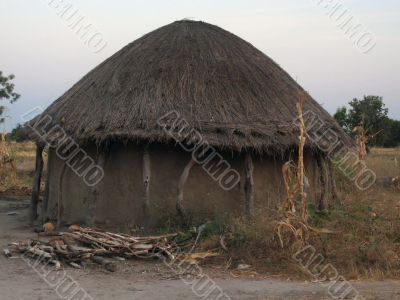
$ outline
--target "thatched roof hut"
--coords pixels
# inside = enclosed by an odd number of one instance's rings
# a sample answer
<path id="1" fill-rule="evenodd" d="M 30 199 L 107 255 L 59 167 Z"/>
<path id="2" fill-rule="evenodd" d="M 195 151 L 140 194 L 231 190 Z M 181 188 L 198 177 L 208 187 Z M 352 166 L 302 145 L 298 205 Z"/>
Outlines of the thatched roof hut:
<path id="1" fill-rule="evenodd" d="M 273 198 L 280 198 L 280 166 L 298 143 L 295 103 L 302 89 L 278 64 L 247 42 L 231 33 L 211 24 L 186 20 L 175 22 L 154 31 L 129 44 L 96 67 L 44 111 L 31 125 L 48 115 L 46 142 L 52 142 L 44 207 L 46 218 L 56 219 L 60 222 L 119 222 L 140 224 L 149 219 L 149 214 L 157 223 L 178 207 L 178 213 L 183 213 L 183 206 L 192 213 L 200 212 L 210 213 L 229 210 L 240 211 L 245 202 L 245 175 L 241 177 L 235 188 L 225 192 L 197 163 L 192 163 L 191 153 L 185 152 L 177 143 L 177 139 L 160 124 L 160 117 L 178 114 L 181 121 L 221 154 L 239 174 L 244 174 L 246 157 L 254 167 L 254 196 L 259 206 Z M 50 123 L 58 126 L 104 169 L 104 178 L 93 187 L 88 187 L 74 171 L 69 169 L 71 158 L 60 157 L 54 146 L 66 137 L 57 130 L 48 130 Z M 304 105 L 304 110 L 313 112 L 321 118 L 324 130 L 331 129 L 344 144 L 350 144 L 351 140 L 324 109 L 310 97 Z M 308 160 L 311 171 L 319 147 L 307 141 Z M 183 186 L 185 184 L 185 200 L 183 201 Z"/>

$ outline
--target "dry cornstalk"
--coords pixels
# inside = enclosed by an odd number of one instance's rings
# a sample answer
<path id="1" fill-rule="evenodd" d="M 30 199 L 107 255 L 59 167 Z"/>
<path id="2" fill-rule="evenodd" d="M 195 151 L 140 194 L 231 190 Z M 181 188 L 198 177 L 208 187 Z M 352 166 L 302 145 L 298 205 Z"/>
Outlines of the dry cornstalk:
<path id="1" fill-rule="evenodd" d="M 291 233 L 297 243 L 304 243 L 308 236 L 308 229 L 307 220 L 308 216 L 307 207 L 307 197 L 304 186 L 305 179 L 304 160 L 304 152 L 306 128 L 304 123 L 302 107 L 307 96 L 307 92 L 300 92 L 296 106 L 296 110 L 298 114 L 298 118 L 300 131 L 297 168 L 294 166 L 292 160 L 284 164 L 282 169 L 286 192 L 286 198 L 281 207 L 283 214 L 282 220 L 277 223 L 275 230 L 280 242 L 282 248 L 284 245 L 282 236 L 284 231 Z M 299 210 L 300 216 L 295 213 L 297 212 L 295 199 L 299 197 L 300 206 Z"/>
<path id="2" fill-rule="evenodd" d="M 369 140 L 368 132 L 364 128 L 363 123 L 361 123 L 352 130 L 356 137 L 356 144 L 358 155 L 360 160 L 365 161 L 367 154 L 367 146 L 366 146 Z"/>
<path id="3" fill-rule="evenodd" d="M 298 114 L 299 126 L 300 130 L 297 169 L 292 160 L 284 164 L 282 169 L 286 192 L 286 199 L 281 206 L 281 210 L 283 213 L 283 217 L 281 221 L 277 222 L 275 230 L 282 248 L 284 247 L 283 236 L 284 232 L 290 233 L 294 239 L 293 247 L 299 246 L 303 246 L 309 238 L 309 232 L 329 234 L 327 233 L 339 233 L 325 229 L 317 229 L 308 225 L 307 195 L 305 191 L 305 184 L 306 178 L 304 164 L 304 150 L 306 139 L 306 129 L 303 117 L 303 112 L 302 107 L 307 96 L 307 92 L 300 92 L 296 106 L 296 110 Z M 299 198 L 299 210 L 297 210 L 295 198 Z M 299 216 L 297 213 L 299 211 Z"/>
<path id="4" fill-rule="evenodd" d="M 292 213 L 292 214 L 296 213 L 296 210 L 294 201 L 294 197 L 293 180 L 294 168 L 293 163 L 292 161 L 288 161 L 283 165 L 282 170 L 283 176 L 286 192 L 286 199 L 281 207 L 282 211 Z"/>
<path id="5" fill-rule="evenodd" d="M 297 183 L 299 188 L 300 202 L 301 204 L 300 211 L 303 222 L 307 223 L 308 214 L 307 209 L 307 202 L 306 200 L 307 196 L 304 190 L 305 175 L 304 164 L 304 148 L 306 139 L 305 135 L 306 129 L 303 116 L 303 112 L 302 108 L 307 94 L 306 92 L 300 92 L 298 101 L 296 105 L 296 110 L 298 114 L 298 118 L 300 126 L 299 147 L 298 159 L 297 176 Z"/>

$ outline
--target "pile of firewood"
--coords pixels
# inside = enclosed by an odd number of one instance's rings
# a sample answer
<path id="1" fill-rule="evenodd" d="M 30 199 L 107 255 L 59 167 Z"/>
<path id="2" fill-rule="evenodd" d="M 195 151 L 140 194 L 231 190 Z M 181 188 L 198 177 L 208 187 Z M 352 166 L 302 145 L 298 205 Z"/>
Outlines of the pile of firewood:
<path id="1" fill-rule="evenodd" d="M 142 259 L 155 257 L 173 259 L 177 253 L 177 249 L 173 245 L 171 241 L 177 234 L 172 234 L 160 236 L 137 237 L 124 234 L 113 233 L 91 228 L 84 228 L 76 226 L 70 226 L 70 232 L 48 232 L 40 233 L 38 238 L 26 242 L 10 243 L 9 248 L 4 250 L 10 257 L 15 253 L 22 254 L 26 257 L 39 260 L 43 263 L 50 263 L 54 265 L 56 269 L 61 268 L 61 263 L 65 263 L 76 268 L 81 268 L 85 265 L 87 261 L 92 261 L 101 265 L 110 271 L 115 271 L 115 264 L 107 258 L 113 258 L 119 260 L 123 260 L 127 258 L 138 258 Z"/>

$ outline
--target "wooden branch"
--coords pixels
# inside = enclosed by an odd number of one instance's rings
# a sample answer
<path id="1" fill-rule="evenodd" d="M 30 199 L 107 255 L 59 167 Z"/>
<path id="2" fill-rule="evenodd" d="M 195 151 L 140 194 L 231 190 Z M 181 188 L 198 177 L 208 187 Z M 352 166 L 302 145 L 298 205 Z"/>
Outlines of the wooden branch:
<path id="1" fill-rule="evenodd" d="M 196 162 L 191 158 L 191 159 L 185 167 L 180 177 L 178 184 L 178 193 L 176 201 L 176 208 L 178 215 L 181 219 L 182 223 L 187 226 L 187 217 L 186 212 L 183 205 L 183 194 L 184 186 L 186 182 L 191 169 Z"/>
<path id="2" fill-rule="evenodd" d="M 245 183 L 244 187 L 245 191 L 245 206 L 246 214 L 249 218 L 254 216 L 254 181 L 253 177 L 254 167 L 252 157 L 250 152 L 247 152 L 245 156 Z"/>
<path id="3" fill-rule="evenodd" d="M 35 172 L 33 180 L 32 191 L 31 199 L 30 216 L 30 223 L 32 226 L 33 222 L 37 219 L 37 207 L 39 199 L 40 191 L 41 178 L 43 169 L 43 159 L 42 155 L 44 147 L 44 144 L 40 143 L 36 143 L 36 153 Z"/>
<path id="4" fill-rule="evenodd" d="M 143 198 L 143 212 L 146 223 L 150 218 L 150 207 L 149 188 L 151 176 L 151 168 L 150 155 L 149 151 L 148 146 L 145 146 L 143 153 L 142 162 L 142 166 Z"/>
<path id="5" fill-rule="evenodd" d="M 92 227 L 95 223 L 96 210 L 97 206 L 98 190 L 98 183 L 91 188 L 92 197 L 89 199 L 88 204 L 88 211 L 86 219 L 86 224 Z M 105 149 L 101 149 L 97 156 L 96 160 L 96 164 L 103 169 L 104 169 L 105 164 L 107 156 L 107 150 Z"/>
<path id="6" fill-rule="evenodd" d="M 63 186 L 62 184 L 65 172 L 67 166 L 66 162 L 63 162 L 63 165 L 60 173 L 58 189 L 59 193 L 57 211 L 57 222 L 56 229 L 59 230 L 61 225 L 61 218 L 63 211 L 63 201 L 62 197 L 63 191 Z"/>

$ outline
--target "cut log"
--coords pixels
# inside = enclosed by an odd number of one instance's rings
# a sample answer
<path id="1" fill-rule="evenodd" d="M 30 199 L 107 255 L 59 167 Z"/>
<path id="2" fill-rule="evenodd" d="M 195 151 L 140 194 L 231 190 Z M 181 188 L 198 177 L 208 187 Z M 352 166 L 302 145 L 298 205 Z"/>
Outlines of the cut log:
<path id="1" fill-rule="evenodd" d="M 101 266 L 105 267 L 105 269 L 111 272 L 115 272 L 116 270 L 116 265 L 112 262 L 100 256 L 92 256 L 91 259 L 94 262 L 101 265 Z"/>
<path id="2" fill-rule="evenodd" d="M 253 177 L 254 167 L 252 157 L 250 153 L 251 152 L 247 152 L 245 156 L 245 183 L 244 187 L 245 191 L 245 205 L 246 215 L 251 218 L 254 216 L 254 181 Z"/>
<path id="3" fill-rule="evenodd" d="M 71 264 L 69 265 L 76 269 L 82 269 L 82 266 L 74 262 L 70 262 L 69 264 Z"/>
<path id="4" fill-rule="evenodd" d="M 149 151 L 148 146 L 145 146 L 144 148 L 142 162 L 142 171 L 143 193 L 143 212 L 146 223 L 150 220 L 150 203 L 149 188 L 151 176 L 151 168 L 150 155 Z"/>
<path id="5" fill-rule="evenodd" d="M 196 162 L 191 158 L 191 159 L 185 167 L 180 177 L 178 184 L 178 193 L 176 201 L 176 208 L 178 215 L 179 216 L 181 220 L 183 225 L 186 226 L 187 224 L 187 215 L 183 205 L 183 198 L 184 186 L 186 182 L 189 175 L 191 169 Z"/>
<path id="6" fill-rule="evenodd" d="M 45 145 L 41 143 L 37 143 L 36 146 L 36 153 L 35 172 L 33 180 L 32 191 L 31 199 L 30 218 L 30 224 L 33 225 L 33 223 L 37 218 L 37 208 L 39 199 L 40 191 L 40 187 L 43 168 L 43 159 L 42 155 L 43 151 Z"/>
<path id="7" fill-rule="evenodd" d="M 53 258 L 53 255 L 41 249 L 33 247 L 29 247 L 28 250 L 31 253 L 36 256 L 42 257 L 45 258 Z"/>

